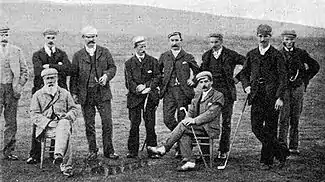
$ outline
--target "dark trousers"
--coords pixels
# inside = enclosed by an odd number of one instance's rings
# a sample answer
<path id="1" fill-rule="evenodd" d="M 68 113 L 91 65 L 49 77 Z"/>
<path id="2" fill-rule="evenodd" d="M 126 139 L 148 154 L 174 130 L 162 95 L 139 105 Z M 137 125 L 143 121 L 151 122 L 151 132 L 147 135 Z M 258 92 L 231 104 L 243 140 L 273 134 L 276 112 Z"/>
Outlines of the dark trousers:
<path id="1" fill-rule="evenodd" d="M 277 135 L 278 117 L 279 112 L 274 109 L 276 99 L 274 96 L 270 96 L 266 93 L 265 89 L 259 89 L 257 94 L 252 103 L 251 114 L 251 122 L 252 130 L 258 140 L 262 143 L 261 156 L 261 160 L 260 162 L 268 165 L 272 165 L 274 161 L 274 156 L 280 161 L 284 161 L 288 150 L 285 145 L 280 144 L 277 139 Z"/>
<path id="2" fill-rule="evenodd" d="M 100 92 L 99 87 L 91 87 L 93 88 L 88 88 L 87 97 L 85 102 L 86 103 L 81 106 L 83 115 L 85 121 L 86 135 L 88 141 L 89 149 L 90 152 L 96 152 L 98 151 L 96 143 L 95 117 L 96 113 L 96 107 L 99 112 L 101 118 L 102 124 L 102 131 L 103 151 L 105 156 L 114 153 L 114 150 L 112 142 L 112 136 L 113 132 L 112 121 L 111 104 L 111 100 L 102 101 L 100 97 Z"/>
<path id="3" fill-rule="evenodd" d="M 231 120 L 233 111 L 233 106 L 234 102 L 232 99 L 226 98 L 225 101 L 225 103 L 221 110 L 222 114 L 222 120 L 221 131 L 221 135 L 219 143 L 219 150 L 221 153 L 225 153 L 229 151 L 230 145 L 231 124 Z"/>
<path id="4" fill-rule="evenodd" d="M 129 109 L 129 118 L 131 122 L 130 127 L 130 129 L 128 141 L 128 149 L 130 153 L 134 154 L 138 154 L 139 146 L 139 127 L 141 123 L 141 114 L 143 110 L 143 118 L 145 123 L 146 133 L 146 139 L 145 139 L 147 146 L 157 146 L 157 136 L 155 132 L 155 117 L 156 107 L 149 99 L 146 107 L 144 111 L 144 101 L 135 107 Z"/>
<path id="5" fill-rule="evenodd" d="M 13 150 L 14 152 L 16 142 L 16 138 L 15 138 L 17 131 L 17 118 L 16 120 L 18 102 L 19 98 L 15 98 L 12 84 L 1 84 L 0 89 L 0 108 L 1 106 L 0 114 L 1 116 L 3 110 L 4 117 L 5 121 L 4 131 L 3 138 L 3 152 L 4 156 L 6 156 L 10 155 Z"/>
<path id="6" fill-rule="evenodd" d="M 182 91 L 180 86 L 176 86 L 172 87 L 168 87 L 168 88 L 164 96 L 163 103 L 163 119 L 166 126 L 172 131 L 177 125 L 180 121 L 184 119 L 185 115 L 185 113 L 180 111 L 181 106 L 182 107 L 186 107 L 184 108 L 188 109 L 188 104 L 190 104 L 190 99 L 186 97 L 186 96 Z M 175 114 L 177 110 L 177 119 L 175 118 Z"/>
<path id="7" fill-rule="evenodd" d="M 296 88 L 290 88 L 287 90 L 287 94 L 285 100 L 283 109 L 281 111 L 279 126 L 279 141 L 283 143 L 288 146 L 287 144 L 287 140 L 288 134 L 289 132 L 289 149 L 298 149 L 299 141 L 299 131 L 298 129 L 299 121 L 303 106 L 303 98 L 305 86 L 303 84 Z"/>

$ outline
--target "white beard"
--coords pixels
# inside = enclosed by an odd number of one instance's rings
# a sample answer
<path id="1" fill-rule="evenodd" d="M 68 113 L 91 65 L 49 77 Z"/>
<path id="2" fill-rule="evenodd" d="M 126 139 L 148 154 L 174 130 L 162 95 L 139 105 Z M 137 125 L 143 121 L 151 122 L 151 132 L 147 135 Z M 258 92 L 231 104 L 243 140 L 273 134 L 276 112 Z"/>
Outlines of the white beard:
<path id="1" fill-rule="evenodd" d="M 57 84 L 53 84 L 55 85 L 48 87 L 50 86 L 45 85 L 43 88 L 45 92 L 46 93 L 50 95 L 54 96 L 58 90 L 58 85 Z"/>

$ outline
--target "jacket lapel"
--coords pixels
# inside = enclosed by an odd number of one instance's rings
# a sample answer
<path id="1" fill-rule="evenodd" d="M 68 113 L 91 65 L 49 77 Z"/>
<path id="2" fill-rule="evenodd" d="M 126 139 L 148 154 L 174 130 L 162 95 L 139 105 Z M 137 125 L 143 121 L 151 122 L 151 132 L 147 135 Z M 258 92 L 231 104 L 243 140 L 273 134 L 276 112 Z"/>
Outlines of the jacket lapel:
<path id="1" fill-rule="evenodd" d="M 86 62 L 89 63 L 91 63 L 88 53 L 87 53 L 85 48 L 83 48 L 81 54 L 81 59 Z"/>
<path id="2" fill-rule="evenodd" d="M 185 51 L 182 49 L 181 50 L 177 56 L 176 59 L 176 61 L 180 59 L 185 55 Z"/>
<path id="3" fill-rule="evenodd" d="M 101 57 L 102 53 L 102 48 L 99 46 L 97 46 L 96 49 L 96 61 Z"/>
<path id="4" fill-rule="evenodd" d="M 206 98 L 202 98 L 201 101 L 201 103 L 206 101 L 207 100 L 212 96 L 213 96 L 213 89 L 211 89 L 205 97 Z M 201 93 L 201 95 L 202 95 L 202 94 Z"/>

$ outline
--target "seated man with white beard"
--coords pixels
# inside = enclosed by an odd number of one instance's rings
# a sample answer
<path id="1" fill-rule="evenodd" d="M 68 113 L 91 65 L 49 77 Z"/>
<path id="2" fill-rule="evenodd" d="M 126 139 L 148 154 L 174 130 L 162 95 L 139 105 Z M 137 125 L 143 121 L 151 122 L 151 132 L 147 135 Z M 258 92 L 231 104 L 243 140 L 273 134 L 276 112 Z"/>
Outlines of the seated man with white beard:
<path id="1" fill-rule="evenodd" d="M 34 94 L 31 101 L 30 112 L 31 117 L 32 121 L 36 126 L 36 141 L 39 141 L 42 137 L 47 136 L 55 136 L 55 140 L 54 159 L 53 164 L 60 164 L 60 168 L 63 174 L 67 176 L 72 176 L 72 158 L 70 148 L 70 140 L 72 129 L 72 124 L 75 120 L 77 115 L 77 108 L 72 97 L 68 91 L 58 86 L 58 71 L 53 68 L 47 68 L 49 69 L 44 69 L 41 73 L 44 82 L 44 86 Z"/>
<path id="2" fill-rule="evenodd" d="M 201 91 L 196 94 L 194 98 L 193 98 L 189 107 L 188 117 L 185 117 L 174 129 L 171 133 L 169 137 L 164 145 L 160 147 L 148 147 L 147 149 L 156 154 L 163 155 L 170 150 L 175 143 L 179 141 L 181 153 L 183 157 L 182 162 L 186 162 L 183 165 L 177 168 L 178 171 L 185 171 L 192 170 L 195 166 L 195 158 L 192 152 L 192 143 L 193 135 L 191 127 L 193 127 L 196 135 L 206 135 L 210 137 L 215 139 L 219 137 L 220 131 L 220 119 L 221 109 L 224 103 L 224 97 L 222 93 L 215 90 L 212 86 L 212 76 L 211 72 L 207 71 L 203 71 L 196 75 L 196 80 L 198 83 L 198 87 Z"/>

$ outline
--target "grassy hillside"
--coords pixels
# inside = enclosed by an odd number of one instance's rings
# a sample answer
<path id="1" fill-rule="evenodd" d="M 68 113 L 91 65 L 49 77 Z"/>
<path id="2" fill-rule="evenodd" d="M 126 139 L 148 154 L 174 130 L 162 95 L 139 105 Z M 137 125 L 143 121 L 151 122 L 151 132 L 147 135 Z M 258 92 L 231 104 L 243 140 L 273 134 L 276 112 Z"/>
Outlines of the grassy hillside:
<path id="1" fill-rule="evenodd" d="M 294 24 L 277 22 L 273 21 L 257 20 L 241 18 L 219 16 L 208 14 L 165 9 L 142 6 L 105 4 L 83 5 L 79 4 L 71 5 L 52 3 L 41 3 L 33 2 L 31 3 L 1 3 L 2 9 L 1 16 L 3 20 L 8 21 L 9 25 L 19 31 L 39 31 L 49 27 L 56 27 L 62 31 L 79 32 L 82 27 L 88 24 L 92 24 L 102 31 L 114 34 L 143 34 L 148 36 L 165 35 L 172 31 L 177 30 L 182 32 L 186 35 L 197 36 L 206 36 L 209 32 L 217 31 L 227 35 L 250 36 L 255 34 L 255 30 L 258 25 L 262 23 L 270 24 L 274 30 L 274 35 L 279 35 L 282 30 L 288 28 L 296 30 L 300 36 L 306 36 L 321 37 L 325 36 L 325 30 L 323 29 Z"/>

